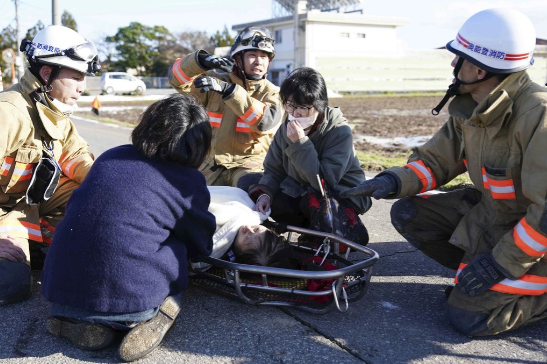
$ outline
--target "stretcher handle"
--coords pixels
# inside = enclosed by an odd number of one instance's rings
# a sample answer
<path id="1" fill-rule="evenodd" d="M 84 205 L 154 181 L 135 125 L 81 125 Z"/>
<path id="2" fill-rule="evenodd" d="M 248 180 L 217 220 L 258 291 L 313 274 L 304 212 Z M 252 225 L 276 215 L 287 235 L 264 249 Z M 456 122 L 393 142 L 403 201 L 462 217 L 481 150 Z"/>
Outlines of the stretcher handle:
<path id="1" fill-rule="evenodd" d="M 338 295 L 336 291 L 336 284 L 337 280 L 332 283 L 332 288 L 334 300 L 337 308 L 341 313 L 345 312 L 349 309 L 349 305 L 347 293 L 345 289 L 346 288 L 342 286 L 342 292 L 343 298 L 345 302 L 345 309 L 341 309 L 340 306 L 338 299 Z"/>

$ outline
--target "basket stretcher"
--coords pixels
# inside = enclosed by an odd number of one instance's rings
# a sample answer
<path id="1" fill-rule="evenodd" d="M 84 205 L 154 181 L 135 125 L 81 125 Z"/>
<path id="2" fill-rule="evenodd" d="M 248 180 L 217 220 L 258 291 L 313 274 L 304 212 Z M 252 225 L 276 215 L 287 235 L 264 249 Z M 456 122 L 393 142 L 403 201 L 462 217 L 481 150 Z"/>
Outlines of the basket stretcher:
<path id="1" fill-rule="evenodd" d="M 312 257 L 305 270 L 297 270 L 241 264 L 204 256 L 198 257 L 198 261 L 212 265 L 205 271 L 190 269 L 190 282 L 202 288 L 243 302 L 248 304 L 291 307 L 318 314 L 324 314 L 336 308 L 343 313 L 347 310 L 350 302 L 360 299 L 368 289 L 373 266 L 379 259 L 378 253 L 371 249 L 343 238 L 337 235 L 293 226 L 287 226 L 288 240 L 295 249 Z M 293 232 L 321 238 L 323 243 L 319 248 L 301 245 L 299 242 L 290 242 Z M 366 257 L 356 262 L 349 261 L 349 255 L 352 251 L 362 253 Z M 343 257 L 338 253 L 340 244 L 345 244 L 348 248 Z"/>

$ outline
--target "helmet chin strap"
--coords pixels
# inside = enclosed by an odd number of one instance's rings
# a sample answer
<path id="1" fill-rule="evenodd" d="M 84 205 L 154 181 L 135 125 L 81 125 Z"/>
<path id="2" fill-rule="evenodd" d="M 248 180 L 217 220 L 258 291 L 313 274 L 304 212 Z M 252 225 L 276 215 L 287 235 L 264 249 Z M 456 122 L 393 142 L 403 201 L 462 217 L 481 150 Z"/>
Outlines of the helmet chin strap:
<path id="1" fill-rule="evenodd" d="M 51 85 L 52 81 L 56 79 L 60 72 L 60 67 L 55 66 L 51 66 L 52 71 L 49 76 L 47 81 L 43 81 L 42 77 L 38 77 L 41 82 L 46 84 L 37 88 L 28 95 L 37 102 L 40 102 L 47 106 L 43 96 L 49 93 L 54 89 Z"/>
<path id="2" fill-rule="evenodd" d="M 483 82 L 495 76 L 496 73 L 489 72 L 484 78 L 473 82 L 465 82 L 461 81 L 458 77 L 459 72 L 465 60 L 463 57 L 459 57 L 458 61 L 454 69 L 453 74 L 456 81 L 448 87 L 448 89 L 444 97 L 436 107 L 432 109 L 432 114 L 437 116 L 442 109 L 448 101 L 451 98 L 459 93 L 459 89 L 461 85 L 469 85 L 478 83 Z"/>

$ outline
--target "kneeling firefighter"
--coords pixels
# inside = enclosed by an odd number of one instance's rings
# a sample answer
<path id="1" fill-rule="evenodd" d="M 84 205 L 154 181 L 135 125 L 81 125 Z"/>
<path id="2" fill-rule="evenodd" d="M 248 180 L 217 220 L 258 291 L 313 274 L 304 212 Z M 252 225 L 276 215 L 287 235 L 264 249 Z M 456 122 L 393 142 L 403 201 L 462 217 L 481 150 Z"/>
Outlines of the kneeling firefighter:
<path id="1" fill-rule="evenodd" d="M 57 222 L 63 217 L 65 204 L 74 189 L 83 181 L 93 162 L 93 156 L 87 151 L 88 143 L 79 136 L 69 116 L 76 107 L 76 102 L 85 88 L 85 77 L 100 70 L 96 48 L 75 31 L 62 26 L 48 26 L 38 32 L 32 41 L 23 40 L 20 48 L 26 55 L 29 65 L 20 82 L 0 93 L 0 210 L 0 305 L 22 301 L 31 295 L 31 255 L 35 259 L 33 269 L 39 269 L 44 249 L 50 243 Z"/>

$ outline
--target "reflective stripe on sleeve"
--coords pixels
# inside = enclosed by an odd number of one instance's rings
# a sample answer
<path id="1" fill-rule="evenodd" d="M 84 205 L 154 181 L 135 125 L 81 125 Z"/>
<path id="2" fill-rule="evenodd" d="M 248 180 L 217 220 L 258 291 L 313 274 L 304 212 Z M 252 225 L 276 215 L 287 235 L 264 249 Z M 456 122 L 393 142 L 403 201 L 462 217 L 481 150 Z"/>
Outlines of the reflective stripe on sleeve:
<path id="1" fill-rule="evenodd" d="M 182 58 L 178 58 L 175 62 L 172 68 L 172 72 L 176 79 L 182 84 L 188 83 L 192 78 L 188 76 L 184 73 L 180 67 L 180 64 L 182 60 Z"/>
<path id="2" fill-rule="evenodd" d="M 526 222 L 525 218 L 522 218 L 519 222 L 515 227 L 513 231 L 513 237 L 517 246 L 525 253 L 531 256 L 535 256 L 535 257 L 544 255 L 547 251 L 547 238 L 535 230 Z"/>
<path id="3" fill-rule="evenodd" d="M 411 169 L 418 177 L 422 182 L 423 187 L 420 191 L 420 193 L 436 188 L 436 182 L 434 178 L 430 168 L 426 167 L 423 161 L 419 160 L 410 163 L 402 167 L 407 167 Z"/>
<path id="4" fill-rule="evenodd" d="M 252 125 L 259 121 L 262 117 L 263 116 L 266 105 L 260 101 L 254 100 L 252 105 L 241 117 L 241 119 L 245 122 L 250 125 Z"/>
<path id="5" fill-rule="evenodd" d="M 502 293 L 520 295 L 529 295 L 538 296 L 547 293 L 547 277 L 536 276 L 536 275 L 526 274 L 516 280 L 512 280 L 507 278 L 496 284 L 489 289 Z M 458 283 L 457 277 L 460 273 L 468 264 L 461 263 L 456 274 L 455 283 Z"/>
<path id="6" fill-rule="evenodd" d="M 84 154 L 72 159 L 64 161 L 61 167 L 63 171 L 64 175 L 71 179 L 73 178 L 74 170 L 79 163 L 84 162 L 88 162 L 92 160 L 90 156 L 88 154 Z"/>
<path id="7" fill-rule="evenodd" d="M 236 131 L 246 133 L 251 133 L 252 131 L 248 124 L 247 124 L 240 118 L 237 119 Z"/>

